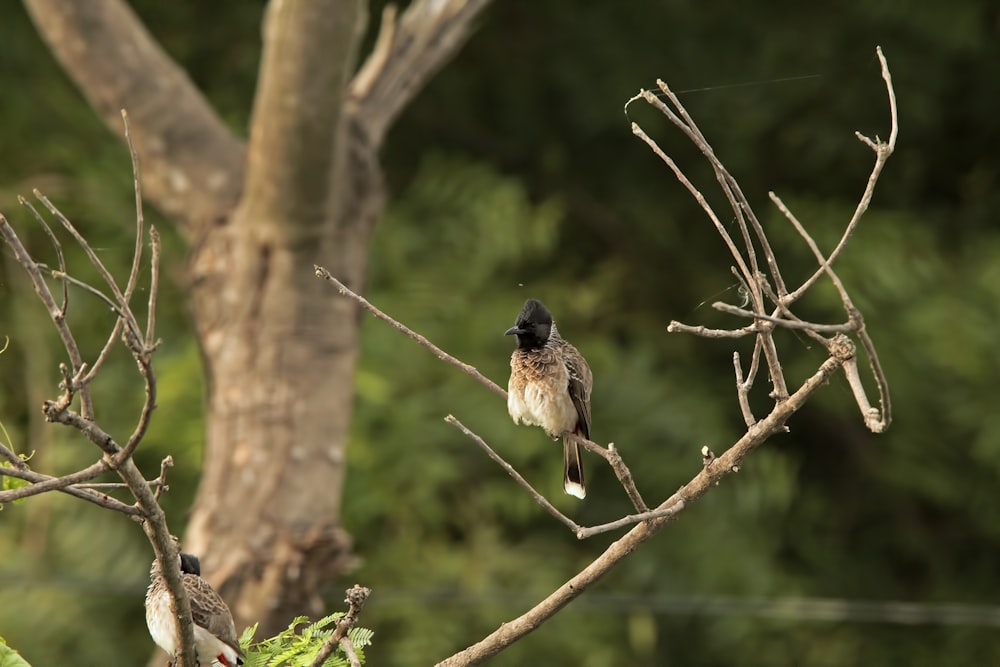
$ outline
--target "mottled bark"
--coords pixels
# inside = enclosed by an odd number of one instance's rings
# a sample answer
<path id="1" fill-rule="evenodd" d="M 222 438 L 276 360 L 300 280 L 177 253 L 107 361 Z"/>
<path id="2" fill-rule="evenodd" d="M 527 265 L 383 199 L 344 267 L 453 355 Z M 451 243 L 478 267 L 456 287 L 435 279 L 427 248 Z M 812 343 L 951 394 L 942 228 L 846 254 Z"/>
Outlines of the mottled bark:
<path id="1" fill-rule="evenodd" d="M 330 302 L 310 270 L 314 262 L 328 256 L 330 231 L 342 227 L 329 185 L 342 177 L 335 169 L 335 138 L 342 113 L 342 98 L 361 35 L 364 8 L 360 0 L 304 1 L 271 4 L 264 25 L 264 48 L 249 140 L 244 196 L 226 224 L 211 230 L 195 248 L 192 258 L 192 300 L 208 378 L 207 447 L 205 469 L 185 543 L 190 550 L 207 555 L 207 563 L 240 623 L 260 622 L 265 635 L 284 627 L 294 615 L 323 611 L 317 592 L 349 563 L 350 543 L 339 524 L 346 440 L 353 398 L 352 381 L 356 356 L 357 317 L 350 309 Z M 366 267 L 368 236 L 359 231 L 341 236 L 347 254 L 356 259 L 350 279 L 361 281 Z"/>

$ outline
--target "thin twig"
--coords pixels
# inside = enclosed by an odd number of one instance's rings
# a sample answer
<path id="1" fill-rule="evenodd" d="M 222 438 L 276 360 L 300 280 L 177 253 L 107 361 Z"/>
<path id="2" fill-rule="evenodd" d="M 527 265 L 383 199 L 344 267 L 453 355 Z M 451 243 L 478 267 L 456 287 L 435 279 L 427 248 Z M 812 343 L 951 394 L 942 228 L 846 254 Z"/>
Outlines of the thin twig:
<path id="1" fill-rule="evenodd" d="M 77 243 L 84 251 L 90 261 L 98 271 L 114 295 L 119 304 L 124 306 L 127 302 L 115 279 L 88 242 L 65 215 L 42 193 L 38 189 L 34 189 L 33 194 L 60 222 L 67 231 L 73 236 Z M 137 330 L 137 323 L 133 320 L 125 322 L 132 330 Z M 123 308 L 126 317 L 130 314 L 128 310 Z"/>
<path id="2" fill-rule="evenodd" d="M 729 233 L 703 195 L 665 152 L 634 121 L 631 125 L 633 134 L 642 139 L 671 170 L 677 179 L 700 205 L 713 224 L 735 260 L 744 283 L 748 287 L 754 311 L 763 313 L 763 304 L 761 290 L 754 278 L 758 273 L 756 261 L 756 252 L 745 223 L 746 217 L 757 220 L 735 181 L 727 172 L 676 96 L 662 82 L 658 82 L 677 109 L 677 114 L 653 93 L 649 91 L 641 91 L 639 96 L 660 111 L 696 145 L 710 163 L 733 208 L 734 214 L 739 222 L 751 265 L 747 264 Z M 780 361 L 769 327 L 761 327 L 757 334 L 768 366 L 773 388 L 771 394 L 776 401 L 782 401 L 787 397 L 788 391 Z M 775 280 L 783 287 L 781 276 L 777 271 L 773 253 L 758 223 L 754 223 L 759 235 L 765 239 L 762 243 L 767 249 L 769 265 L 773 265 L 775 270 Z"/>
<path id="3" fill-rule="evenodd" d="M 749 401 L 749 390 L 752 385 L 744 379 L 739 352 L 734 352 L 733 357 L 733 361 L 736 378 L 736 382 L 738 401 L 746 426 L 751 428 L 756 422 Z"/>
<path id="4" fill-rule="evenodd" d="M 758 229 L 760 225 L 747 200 L 738 184 L 721 162 L 691 116 L 675 94 L 663 80 L 658 79 L 656 83 L 662 92 L 677 110 L 677 115 L 669 114 L 668 117 L 704 155 L 713 169 L 717 180 L 727 199 L 741 232 L 751 271 L 755 274 L 759 272 L 755 246 L 751 239 L 747 225 L 747 218 L 752 219 Z M 648 91 L 643 97 L 650 103 L 650 97 L 659 102 L 658 97 Z M 755 305 L 760 305 L 760 294 L 751 292 Z"/>
<path id="5" fill-rule="evenodd" d="M 483 375 L 474 367 L 461 361 L 445 352 L 423 336 L 415 332 L 377 308 L 363 297 L 353 292 L 337 279 L 325 268 L 315 265 L 314 269 L 317 277 L 322 278 L 333 284 L 341 294 L 354 300 L 378 318 L 384 321 L 430 350 L 440 359 L 459 368 L 474 378 L 490 390 L 506 399 L 507 392 L 491 380 Z"/>
<path id="6" fill-rule="evenodd" d="M 575 533 L 579 532 L 582 528 L 552 505 L 543 495 L 538 492 L 508 463 L 501 457 L 478 435 L 472 431 L 452 415 L 448 415 L 444 420 L 455 427 L 472 440 L 482 449 L 486 452 L 488 456 L 501 466 L 511 477 L 531 495 L 534 500 L 553 516 Z"/>
<path id="7" fill-rule="evenodd" d="M 28 275 L 37 295 L 48 311 L 73 368 L 74 375 L 85 365 L 79 347 L 63 315 L 63 309 L 57 306 L 38 265 L 32 258 L 4 216 L 0 213 L 0 234 L 13 252 L 17 262 Z M 93 406 L 89 391 L 84 387 L 80 387 L 81 411 L 89 417 L 93 417 Z M 44 226 L 44 220 L 34 206 L 19 195 L 18 199 Z M 71 385 L 66 387 L 67 400 L 71 400 L 78 388 Z"/>
<path id="8" fill-rule="evenodd" d="M 694 326 L 675 321 L 671 321 L 667 327 L 667 331 L 671 333 L 686 333 L 708 338 L 738 338 L 756 334 L 761 331 L 759 327 L 755 325 L 751 325 L 738 329 L 733 330 L 719 329 L 710 329 L 700 325 Z"/>
<path id="9" fill-rule="evenodd" d="M 80 387 L 87 387 L 91 383 L 103 366 L 110 353 L 111 350 L 119 339 L 124 323 L 123 317 L 118 317 L 115 322 L 109 335 L 93 364 L 83 373 L 83 369 L 77 373 L 76 382 Z"/>
<path id="10" fill-rule="evenodd" d="M 92 285 L 74 277 L 61 270 L 51 270 L 50 275 L 55 279 L 68 283 L 85 291 L 98 298 L 113 312 L 119 317 L 124 317 L 124 312 L 118 304 L 110 297 Z M 44 263 L 38 263 L 39 268 L 49 268 Z"/>
<path id="11" fill-rule="evenodd" d="M 130 300 L 138 281 L 138 276 L 141 263 L 143 241 L 144 237 L 144 218 L 143 214 L 139 162 L 138 154 L 132 140 L 126 109 L 121 109 L 121 115 L 124 128 L 124 133 L 126 144 L 130 154 L 133 177 L 136 217 L 135 245 L 130 272 L 122 299 L 122 305 L 127 308 Z"/>
<path id="12" fill-rule="evenodd" d="M 751 362 L 749 370 L 747 371 L 745 381 L 748 386 L 753 386 L 759 371 L 762 347 L 760 338 L 758 337 L 755 341 L 755 345 L 751 357 Z"/>
<path id="13" fill-rule="evenodd" d="M 29 497 L 50 491 L 59 490 L 88 481 L 108 472 L 110 468 L 103 459 L 79 471 L 58 477 L 49 476 L 36 473 L 29 478 L 24 476 L 20 478 L 32 481 L 33 485 L 0 491 L 0 502 L 7 502 Z M 13 468 L 0 468 L 0 477 L 12 469 Z M 33 472 L 26 466 L 16 468 L 22 472 Z"/>
<path id="14" fill-rule="evenodd" d="M 881 409 L 877 417 L 873 417 L 872 410 L 859 377 L 855 378 L 848 376 L 857 404 L 868 427 L 874 432 L 883 432 L 891 422 L 891 406 L 887 382 L 876 351 L 865 329 L 864 320 L 839 277 L 833 269 L 829 259 L 824 256 L 811 236 L 797 218 L 777 195 L 773 193 L 768 193 L 777 207 L 785 216 L 804 240 L 820 266 L 820 270 L 827 275 L 840 297 L 842 304 L 850 319 L 851 329 L 856 331 L 866 353 L 879 393 Z M 852 365 L 852 369 L 856 372 L 856 365 Z"/>
<path id="15" fill-rule="evenodd" d="M 156 306 L 158 297 L 159 281 L 159 271 L 161 248 L 160 236 L 157 229 L 151 225 L 149 230 L 151 247 L 150 282 L 147 312 L 147 322 L 145 340 L 145 347 L 148 351 L 152 351 L 156 345 L 155 331 L 156 315 Z"/>
<path id="16" fill-rule="evenodd" d="M 340 644 L 342 639 L 347 638 L 347 634 L 357 623 L 360 613 L 372 591 L 368 588 L 356 584 L 346 591 L 345 602 L 349 605 L 348 610 L 337 622 L 337 627 L 331 635 L 324 643 L 311 664 L 311 667 L 321 667 L 326 660 Z M 358 659 L 355 654 L 354 659 Z"/>
<path id="17" fill-rule="evenodd" d="M 0 505 L 6 502 L 10 502 L 49 491 L 58 491 L 92 503 L 104 508 L 135 517 L 141 517 L 143 514 L 140 508 L 123 502 L 86 485 L 79 485 L 73 484 L 66 486 L 61 485 L 63 478 L 56 478 L 29 470 L 0 466 L 0 476 L 8 476 L 24 480 L 32 483 L 30 485 L 8 490 L 0 491 Z M 49 484 L 51 482 L 61 482 L 56 485 Z M 19 491 L 28 491 L 25 493 L 13 493 Z M 47 487 L 41 486 L 48 483 Z"/>
<path id="18" fill-rule="evenodd" d="M 128 485 L 123 482 L 105 482 L 103 483 L 88 483 L 75 485 L 76 488 L 85 489 L 106 489 L 110 490 L 119 489 L 128 489 Z M 156 487 L 161 486 L 162 482 L 158 479 L 151 480 L 147 480 L 147 484 L 152 487 Z"/>
<path id="19" fill-rule="evenodd" d="M 742 255 L 726 229 L 705 197 L 693 184 L 670 157 L 644 132 L 638 124 L 633 122 L 631 125 L 633 134 L 646 143 L 653 151 L 673 172 L 678 181 L 684 186 L 705 212 L 722 238 L 745 278 L 748 283 L 753 274 L 746 264 Z M 669 116 L 677 117 L 661 103 L 658 107 Z M 654 94 L 651 99 L 658 101 Z M 649 102 L 655 106 L 655 102 Z"/>
<path id="20" fill-rule="evenodd" d="M 770 322 L 784 328 L 800 330 L 810 330 L 819 332 L 838 333 L 853 331 L 855 327 L 851 323 L 837 324 L 822 324 L 809 322 L 797 319 L 791 320 L 743 309 L 724 302 L 716 302 L 711 305 L 715 309 L 730 314 Z"/>
<path id="21" fill-rule="evenodd" d="M 347 657 L 351 666 L 352 667 L 361 667 L 361 663 L 354 647 L 353 643 L 348 636 L 342 636 L 339 641 L 339 645 Z"/>
<path id="22" fill-rule="evenodd" d="M 611 443 L 605 448 L 579 435 L 570 433 L 567 437 L 572 437 L 588 450 L 604 458 L 611 467 L 636 510 L 641 513 L 646 512 L 650 509 L 636 487 L 630 470 L 625 463 L 616 447 Z"/>
<path id="23" fill-rule="evenodd" d="M 501 457 L 477 434 L 472 431 L 451 414 L 444 420 L 454 426 L 478 445 L 520 485 L 527 490 L 534 500 L 571 530 L 580 540 L 646 520 L 664 517 L 680 509 L 673 505 L 650 511 L 634 486 L 630 473 L 612 444 L 606 449 L 586 439 L 576 436 L 577 441 L 587 449 L 604 457 L 611 465 L 630 498 L 639 510 L 639 514 L 625 516 L 615 521 L 590 527 L 584 527 L 577 524 L 554 507 L 543 495 L 538 492 L 508 463 Z"/>
<path id="24" fill-rule="evenodd" d="M 30 210 L 34 213 L 36 218 L 45 232 L 56 252 L 60 272 L 66 274 L 66 264 L 62 246 L 58 239 L 44 218 L 35 211 L 33 207 L 21 198 L 22 204 L 27 205 Z M 63 280 L 62 289 L 62 302 L 59 311 L 59 317 L 65 318 L 68 308 L 68 285 Z"/>
<path id="25" fill-rule="evenodd" d="M 159 483 L 154 493 L 154 499 L 158 502 L 163 492 L 168 491 L 169 487 L 166 483 L 167 468 L 173 467 L 174 463 L 172 456 L 168 455 L 161 461 L 160 476 L 154 481 Z"/>
<path id="26" fill-rule="evenodd" d="M 827 264 L 832 265 L 846 246 L 862 217 L 869 207 L 877 181 L 886 162 L 895 149 L 898 132 L 898 119 L 895 94 L 888 65 L 879 45 L 876 49 L 890 105 L 890 137 L 888 143 L 874 141 L 856 132 L 859 139 L 875 152 L 876 160 L 861 198 L 837 245 L 827 258 Z M 815 271 L 802 285 L 788 295 L 790 303 L 801 297 L 823 274 L 824 268 Z"/>
<path id="27" fill-rule="evenodd" d="M 654 520 L 671 517 L 684 509 L 685 501 L 679 498 L 671 506 L 648 511 L 635 515 L 627 515 L 615 521 L 603 524 L 582 528 L 576 532 L 577 539 L 584 539 L 649 520 Z"/>
<path id="28" fill-rule="evenodd" d="M 862 320 L 859 324 L 859 329 L 856 334 L 869 362 L 870 369 L 876 381 L 881 409 L 879 419 L 874 422 L 870 422 L 870 415 L 865 415 L 866 422 L 871 430 L 876 433 L 884 432 L 891 423 L 891 402 L 887 379 L 885 375 L 875 348 Z M 865 414 L 865 407 L 859 403 L 859 406 Z"/>
<path id="29" fill-rule="evenodd" d="M 152 414 L 156 407 L 157 389 L 157 380 L 148 359 L 148 355 L 140 355 L 138 351 L 133 350 L 136 359 L 139 372 L 144 382 L 145 399 L 137 423 L 124 448 L 114 457 L 113 465 L 117 466 L 131 457 L 147 432 L 151 420 Z"/>

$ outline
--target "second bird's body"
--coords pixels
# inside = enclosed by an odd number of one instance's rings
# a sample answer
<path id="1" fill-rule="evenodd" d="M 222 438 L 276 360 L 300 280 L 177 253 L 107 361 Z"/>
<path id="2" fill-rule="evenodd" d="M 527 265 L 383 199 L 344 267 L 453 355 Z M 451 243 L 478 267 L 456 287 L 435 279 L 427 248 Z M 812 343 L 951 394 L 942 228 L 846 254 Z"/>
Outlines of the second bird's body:
<path id="1" fill-rule="evenodd" d="M 516 335 L 518 344 L 511 358 L 511 373 L 508 389 L 508 410 L 514 422 L 540 426 L 553 438 L 563 437 L 564 451 L 564 489 L 567 494 L 580 498 L 585 497 L 585 486 L 579 446 L 575 440 L 564 437 L 568 433 L 590 439 L 592 373 L 586 361 L 574 346 L 561 338 L 550 313 L 540 301 L 529 299 L 520 312 L 514 327 L 507 331 L 507 335 Z"/>
<path id="2" fill-rule="evenodd" d="M 235 667 L 243 664 L 243 654 L 238 642 L 232 615 L 227 605 L 209 583 L 201 577 L 199 560 L 191 554 L 181 553 L 180 557 L 183 586 L 190 600 L 195 646 L 199 665 L 206 667 L 217 662 L 225 667 Z M 145 601 L 147 625 L 154 641 L 172 657 L 179 651 L 176 621 L 171 610 L 170 599 L 158 561 L 154 560 L 151 570 L 151 581 Z"/>

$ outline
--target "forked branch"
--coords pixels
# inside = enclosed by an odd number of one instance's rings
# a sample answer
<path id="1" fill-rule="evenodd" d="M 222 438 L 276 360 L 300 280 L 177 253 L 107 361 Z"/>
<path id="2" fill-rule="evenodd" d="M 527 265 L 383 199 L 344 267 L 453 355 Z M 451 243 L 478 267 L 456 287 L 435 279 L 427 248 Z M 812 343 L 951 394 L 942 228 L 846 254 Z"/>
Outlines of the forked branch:
<path id="1" fill-rule="evenodd" d="M 777 327 L 802 331 L 831 350 L 839 336 L 828 337 L 824 334 L 849 334 L 854 336 L 864 349 L 879 395 L 879 408 L 874 408 L 868 398 L 854 359 L 844 365 L 845 373 L 866 426 L 874 432 L 883 432 L 891 421 L 891 406 L 887 382 L 876 351 L 864 324 L 864 320 L 832 266 L 843 250 L 869 206 L 879 177 L 894 149 L 898 134 L 896 99 L 886 59 L 879 46 L 876 50 L 889 102 L 890 139 L 886 142 L 856 133 L 857 137 L 875 153 L 875 162 L 861 198 L 839 241 L 829 256 L 825 256 L 803 225 L 775 193 L 769 193 L 771 200 L 801 236 L 820 267 L 796 289 L 788 292 L 766 233 L 736 183 L 722 165 L 678 98 L 663 81 L 658 81 L 659 93 L 643 90 L 625 105 L 642 99 L 661 112 L 699 148 L 714 170 L 742 232 L 742 247 L 733 239 L 705 198 L 679 169 L 676 164 L 637 123 L 632 123 L 633 133 L 645 142 L 671 169 L 679 181 L 701 205 L 733 256 L 741 282 L 748 288 L 749 304 L 744 308 L 720 302 L 712 304 L 716 310 L 752 320 L 751 325 L 729 330 L 711 330 L 675 322 L 670 323 L 668 331 L 689 333 L 714 338 L 756 336 L 755 353 L 761 352 L 767 364 L 773 387 L 770 395 L 777 402 L 784 400 L 784 377 L 772 332 Z M 839 294 L 846 317 L 846 322 L 832 324 L 808 322 L 796 316 L 791 307 L 824 275 Z M 757 373 L 753 367 L 744 377 L 737 363 L 737 389 L 741 410 L 748 425 L 755 422 L 746 397 Z M 757 269 L 757 244 L 765 257 L 770 277 Z M 752 242 L 747 222 L 757 243 Z"/>
<path id="2" fill-rule="evenodd" d="M 735 264 L 734 271 L 748 294 L 745 308 L 718 303 L 715 308 L 752 321 L 747 325 L 726 331 L 672 322 L 667 331 L 692 333 L 709 338 L 736 338 L 751 335 L 756 339 L 749 365 L 745 369 L 737 353 L 733 359 L 740 410 L 747 425 L 746 433 L 717 457 L 707 446 L 702 448 L 702 468 L 687 484 L 650 511 L 632 483 L 631 474 L 612 444 L 606 448 L 582 439 L 580 445 L 603 456 L 611 465 L 639 513 L 585 529 L 558 511 L 480 437 L 451 415 L 445 419 L 475 442 L 547 511 L 581 538 L 633 525 L 632 529 L 606 549 L 602 555 L 522 616 L 507 623 L 477 643 L 439 663 L 443 666 L 473 665 L 492 656 L 531 631 L 572 601 L 636 548 L 731 473 L 738 471 L 743 459 L 772 436 L 784 430 L 786 422 L 838 369 L 843 368 L 869 429 L 881 432 L 889 423 L 888 387 L 862 317 L 831 266 L 867 207 L 877 178 L 897 136 L 895 99 L 886 62 L 879 49 L 878 54 L 890 101 L 890 143 L 862 138 L 876 153 L 876 165 L 857 209 L 838 247 L 826 258 L 797 220 L 775 196 L 771 197 L 804 238 L 821 268 L 795 292 L 788 291 L 768 237 L 735 179 L 728 172 L 678 98 L 663 81 L 658 82 L 659 92 L 642 91 L 628 102 L 643 100 L 662 112 L 697 147 L 710 164 L 740 229 L 738 238 L 732 237 L 716 212 L 680 168 L 636 122 L 631 130 L 659 156 L 702 208 L 727 247 Z M 788 391 L 773 333 L 778 326 L 798 330 L 823 343 L 829 357 L 792 392 Z M 791 309 L 795 300 L 824 274 L 839 292 L 848 321 L 834 324 L 812 323 L 799 318 Z M 316 275 L 334 284 L 340 292 L 473 377 L 500 396 L 506 393 L 471 366 L 459 361 L 346 288 L 325 269 L 316 266 Z M 758 420 L 750 409 L 749 394 L 763 362 L 769 371 L 773 406 L 766 416 Z M 851 335 L 860 342 L 870 362 L 879 389 L 881 410 L 868 403 L 857 369 L 856 347 Z M 760 254 L 768 272 L 761 270 Z"/>
<path id="3" fill-rule="evenodd" d="M 158 282 L 159 238 L 151 228 L 148 239 L 152 247 L 152 262 L 150 266 L 150 303 L 148 307 L 146 326 L 142 327 L 130 303 L 137 286 L 146 234 L 143 221 L 138 160 L 128 129 L 128 117 L 122 112 L 132 163 L 136 193 L 136 242 L 129 277 L 121 287 L 85 238 L 51 201 L 36 190 L 35 196 L 73 238 L 97 270 L 104 284 L 103 290 L 70 276 L 59 242 L 38 210 L 23 200 L 26 206 L 46 231 L 56 251 L 59 266 L 50 276 L 61 283 L 61 299 L 57 300 L 50 290 L 45 274 L 46 267 L 31 257 L 12 226 L 0 214 L 0 235 L 28 276 L 39 298 L 45 306 L 65 348 L 69 362 L 59 365 L 62 377 L 59 396 L 43 403 L 45 420 L 74 428 L 101 451 L 100 460 L 75 473 L 56 478 L 33 471 L 4 443 L 0 444 L 0 453 L 9 465 L 0 467 L 0 473 L 26 481 L 29 485 L 0 492 L 0 502 L 58 490 L 141 520 L 143 527 L 160 563 L 170 593 L 181 636 L 182 650 L 178 664 L 187 667 L 196 665 L 190 604 L 182 585 L 177 547 L 169 532 L 164 514 L 157 501 L 170 460 L 164 460 L 158 480 L 146 481 L 131 456 L 145 435 L 156 405 L 157 386 L 152 364 L 152 355 L 157 345 L 154 334 L 156 287 Z M 145 399 L 132 433 L 123 446 L 95 420 L 90 387 L 114 343 L 120 339 L 136 362 L 145 392 Z M 71 294 L 78 287 L 110 304 L 115 317 L 110 336 L 89 365 L 65 316 Z M 116 472 L 134 499 L 134 506 L 106 495 L 99 487 L 85 483 L 108 471 Z M 81 408 L 78 413 L 72 407 L 78 397 Z"/>

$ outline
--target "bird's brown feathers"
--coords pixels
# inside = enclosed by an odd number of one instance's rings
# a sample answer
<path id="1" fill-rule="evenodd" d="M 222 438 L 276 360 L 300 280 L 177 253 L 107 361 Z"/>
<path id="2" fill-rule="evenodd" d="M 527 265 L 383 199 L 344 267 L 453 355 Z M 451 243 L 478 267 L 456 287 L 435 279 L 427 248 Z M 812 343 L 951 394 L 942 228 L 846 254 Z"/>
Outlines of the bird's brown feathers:
<path id="1" fill-rule="evenodd" d="M 183 574 L 183 583 L 190 600 L 192 612 L 192 619 L 195 624 L 204 628 L 224 642 L 239 650 L 239 645 L 234 623 L 229 609 L 221 597 L 210 585 L 206 580 L 197 575 L 191 574 Z"/>
<path id="2" fill-rule="evenodd" d="M 593 383 L 592 373 L 586 361 L 574 346 L 560 338 L 559 344 L 562 349 L 562 357 L 568 373 L 568 392 L 577 412 L 578 417 L 577 432 L 586 439 L 590 440 L 591 410 L 590 396 Z"/>

